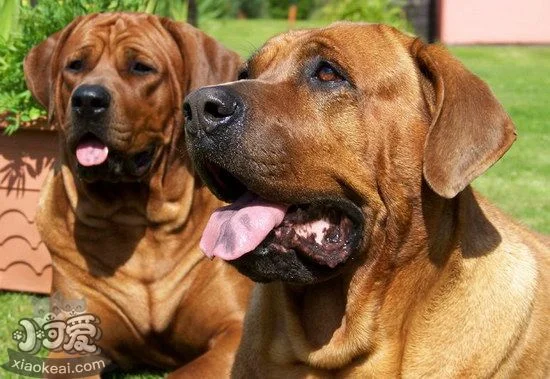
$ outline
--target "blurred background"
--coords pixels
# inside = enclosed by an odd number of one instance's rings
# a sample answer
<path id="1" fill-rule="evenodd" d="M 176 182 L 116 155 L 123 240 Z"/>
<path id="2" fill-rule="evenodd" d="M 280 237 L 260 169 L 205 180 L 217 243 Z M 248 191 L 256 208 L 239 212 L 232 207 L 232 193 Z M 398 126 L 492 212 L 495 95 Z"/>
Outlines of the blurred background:
<path id="1" fill-rule="evenodd" d="M 57 146 L 56 132 L 47 126 L 44 110 L 35 103 L 24 83 L 22 62 L 29 49 L 69 23 L 74 17 L 92 12 L 123 11 L 147 12 L 194 24 L 246 58 L 270 37 L 290 29 L 320 27 L 337 20 L 363 21 L 388 24 L 417 35 L 427 41 L 443 43 L 471 70 L 488 83 L 511 116 L 518 128 L 518 139 L 504 158 L 473 184 L 476 189 L 500 206 L 503 210 L 533 229 L 546 234 L 550 231 L 550 0 L 209 0 L 117 0 L 0 0 L 0 363 L 7 361 L 7 349 L 15 346 L 11 334 L 20 318 L 33 316 L 33 304 L 49 291 L 51 279 L 51 260 L 33 224 L 41 186 L 56 156 Z M 111 377 L 140 378 L 161 378 L 163 373 L 148 372 L 130 374 L 112 374 Z M 0 378 L 11 377 L 7 371 L 0 371 Z"/>

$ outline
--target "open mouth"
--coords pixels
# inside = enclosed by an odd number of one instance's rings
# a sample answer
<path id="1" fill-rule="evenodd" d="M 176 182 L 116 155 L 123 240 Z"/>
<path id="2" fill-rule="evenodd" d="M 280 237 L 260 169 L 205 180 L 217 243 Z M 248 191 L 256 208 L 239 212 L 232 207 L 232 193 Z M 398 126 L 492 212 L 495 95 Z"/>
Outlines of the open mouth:
<path id="1" fill-rule="evenodd" d="M 223 168 L 209 163 L 201 174 L 214 193 L 224 200 L 234 201 L 230 205 L 220 208 L 213 213 L 204 231 L 200 246 L 204 253 L 210 257 L 217 257 L 230 261 L 237 260 L 251 253 L 262 254 L 272 253 L 277 254 L 296 254 L 305 262 L 333 269 L 347 261 L 359 245 L 363 222 L 363 218 L 361 210 L 347 199 L 314 199 L 306 204 L 287 204 L 268 200 L 248 190 L 245 185 Z"/>
<path id="2" fill-rule="evenodd" d="M 85 167 L 97 166 L 103 164 L 107 160 L 109 152 L 109 148 L 99 139 L 90 133 L 87 133 L 78 143 L 75 152 L 78 163 L 82 166 Z"/>
<path id="3" fill-rule="evenodd" d="M 74 151 L 75 156 L 78 163 L 77 167 L 80 178 L 89 182 L 100 180 L 115 182 L 122 181 L 132 181 L 137 180 L 144 176 L 149 170 L 152 165 L 153 160 L 156 150 L 156 146 L 152 144 L 144 150 L 134 154 L 130 155 L 109 148 L 108 145 L 92 133 L 87 133 L 79 139 L 75 146 Z"/>

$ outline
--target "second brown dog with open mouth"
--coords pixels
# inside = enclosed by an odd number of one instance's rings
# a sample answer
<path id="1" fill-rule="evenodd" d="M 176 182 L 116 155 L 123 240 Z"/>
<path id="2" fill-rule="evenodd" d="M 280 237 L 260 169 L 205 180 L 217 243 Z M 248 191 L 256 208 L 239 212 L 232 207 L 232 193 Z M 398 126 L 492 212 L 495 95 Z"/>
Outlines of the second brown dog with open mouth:
<path id="1" fill-rule="evenodd" d="M 207 225 L 200 246 L 207 255 L 224 259 L 258 282 L 246 317 L 244 334 L 233 370 L 234 378 L 349 377 L 547 377 L 550 371 L 550 298 L 549 283 L 550 253 L 542 238 L 514 222 L 472 190 L 469 184 L 499 159 L 516 139 L 515 127 L 488 87 L 440 46 L 427 44 L 387 26 L 339 23 L 323 29 L 290 32 L 269 40 L 247 63 L 237 82 L 203 88 L 189 95 L 185 104 L 187 143 L 197 171 L 217 196 L 233 204 L 215 211 Z"/>

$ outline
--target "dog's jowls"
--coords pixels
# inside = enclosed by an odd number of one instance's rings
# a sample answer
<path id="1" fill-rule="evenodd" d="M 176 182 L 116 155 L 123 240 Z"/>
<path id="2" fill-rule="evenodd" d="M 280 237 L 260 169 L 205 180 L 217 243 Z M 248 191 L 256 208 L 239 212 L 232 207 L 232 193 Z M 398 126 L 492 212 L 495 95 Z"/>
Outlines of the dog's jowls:
<path id="1" fill-rule="evenodd" d="M 237 55 L 194 28 L 150 15 L 114 13 L 81 17 L 30 51 L 24 66 L 28 86 L 37 100 L 48 109 L 50 122 L 58 128 L 60 142 L 59 159 L 43 189 L 37 221 L 40 232 L 53 257 L 53 289 L 68 298 L 85 298 L 89 311 L 101 319 L 102 336 L 98 344 L 106 354 L 123 368 L 150 365 L 165 369 L 182 367 L 173 374 L 179 377 L 220 377 L 229 373 L 240 335 L 250 284 L 235 269 L 204 258 L 198 248 L 200 234 L 212 210 L 220 204 L 194 176 L 185 151 L 182 104 L 185 95 L 194 88 L 234 79 L 239 62 Z"/>
<path id="2" fill-rule="evenodd" d="M 550 254 L 540 237 L 514 222 L 473 191 L 469 184 L 500 158 L 515 140 L 515 127 L 488 87 L 440 46 L 426 44 L 384 25 L 339 23 L 324 29 L 292 32 L 271 39 L 247 63 L 236 82 L 203 88 L 189 95 L 185 104 L 187 143 L 197 171 L 218 197 L 233 203 L 213 213 L 200 244 L 208 255 L 227 260 L 251 278 L 262 283 L 255 287 L 233 373 L 237 378 L 350 377 L 364 378 L 547 377 L 550 373 Z"/>

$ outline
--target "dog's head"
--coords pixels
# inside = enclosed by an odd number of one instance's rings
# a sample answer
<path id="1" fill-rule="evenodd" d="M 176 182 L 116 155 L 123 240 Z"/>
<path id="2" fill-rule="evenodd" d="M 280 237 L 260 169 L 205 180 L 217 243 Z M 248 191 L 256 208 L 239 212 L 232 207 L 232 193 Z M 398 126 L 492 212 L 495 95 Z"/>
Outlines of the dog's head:
<path id="1" fill-rule="evenodd" d="M 50 121 L 56 124 L 62 134 L 65 156 L 72 171 L 85 182 L 126 182 L 143 181 L 162 158 L 176 148 L 183 120 L 181 106 L 184 97 L 189 91 L 202 85 L 218 83 L 232 78 L 239 63 L 237 55 L 224 49 L 213 40 L 190 26 L 146 14 L 113 13 L 109 14 L 96 14 L 78 18 L 65 28 L 31 50 L 23 63 L 27 84 L 34 96 L 49 112 Z"/>
<path id="2" fill-rule="evenodd" d="M 248 61 L 237 82 L 203 88 L 189 95 L 185 104 L 187 142 L 196 170 L 217 196 L 234 204 L 215 212 L 205 231 L 201 245 L 207 254 L 229 260 L 245 274 L 258 281 L 280 280 L 297 283 L 312 283 L 328 279 L 364 260 L 386 239 L 394 238 L 395 224 L 406 224 L 414 207 L 418 210 L 424 182 L 440 197 L 452 198 L 503 155 L 515 138 L 514 126 L 486 85 L 457 61 L 442 47 L 427 45 L 390 27 L 379 25 L 340 23 L 324 29 L 292 32 L 273 38 Z"/>

